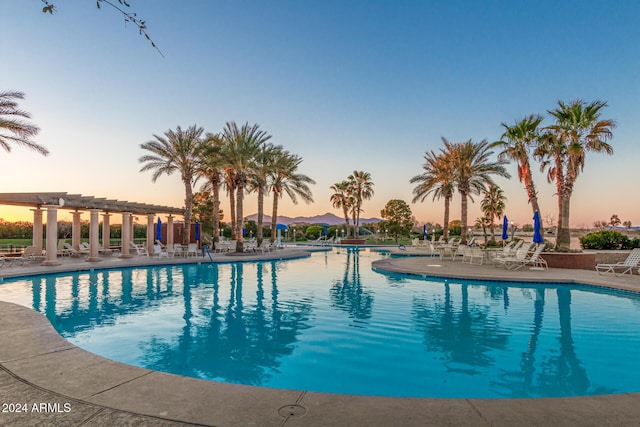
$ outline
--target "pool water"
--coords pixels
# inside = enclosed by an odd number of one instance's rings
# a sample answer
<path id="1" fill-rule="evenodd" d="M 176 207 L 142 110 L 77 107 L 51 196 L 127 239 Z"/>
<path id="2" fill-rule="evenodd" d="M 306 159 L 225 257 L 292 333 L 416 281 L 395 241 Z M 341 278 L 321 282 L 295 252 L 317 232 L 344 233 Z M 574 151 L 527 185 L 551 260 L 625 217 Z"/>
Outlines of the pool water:
<path id="1" fill-rule="evenodd" d="M 352 394 L 409 397 L 499 398 L 573 396 L 640 391 L 640 337 L 636 329 L 640 322 L 640 295 L 557 284 L 545 285 L 418 278 L 374 272 L 370 262 L 388 255 L 362 250 L 335 249 L 298 260 L 245 263 L 159 266 L 50 275 L 7 280 L 0 284 L 0 300 L 18 303 L 44 313 L 59 332 L 72 343 L 107 358 L 150 369 L 204 379 L 269 387 Z"/>

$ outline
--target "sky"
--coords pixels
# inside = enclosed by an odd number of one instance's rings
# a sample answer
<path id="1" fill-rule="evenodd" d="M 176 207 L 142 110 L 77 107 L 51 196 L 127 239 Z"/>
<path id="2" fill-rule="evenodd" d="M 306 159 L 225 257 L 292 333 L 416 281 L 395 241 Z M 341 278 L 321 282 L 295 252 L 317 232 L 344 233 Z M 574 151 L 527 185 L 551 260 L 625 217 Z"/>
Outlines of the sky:
<path id="1" fill-rule="evenodd" d="M 333 1 L 236 1 L 192 0 L 170 1 L 130 0 L 131 10 L 147 23 L 148 31 L 162 55 L 112 8 L 87 0 L 51 0 L 58 10 L 52 15 L 42 13 L 41 0 L 1 0 L 0 5 L 0 90 L 23 91 L 27 98 L 19 103 L 41 130 L 35 140 L 52 152 L 47 158 L 17 145 L 10 153 L 0 152 L 0 192 L 64 192 L 179 207 L 184 205 L 184 190 L 178 175 L 162 176 L 153 184 L 150 172 L 140 173 L 141 144 L 175 127 L 201 126 L 208 132 L 220 132 L 228 121 L 256 123 L 272 137 L 271 141 L 304 158 L 299 170 L 317 182 L 311 187 L 315 203 L 294 205 L 287 197 L 280 201 L 279 214 L 292 216 L 342 212 L 330 206 L 331 185 L 347 178 L 355 169 L 370 172 L 374 185 L 374 198 L 364 203 L 362 217 L 376 217 L 391 198 L 408 202 L 417 221 L 443 223 L 443 200 L 412 204 L 412 176 L 420 174 L 426 151 L 442 149 L 442 136 L 451 141 L 498 141 L 503 131 L 501 123 L 512 124 L 532 112 L 545 116 L 544 124 L 552 124 L 547 111 L 556 108 L 558 100 L 607 101 L 602 118 L 615 120 L 612 156 L 590 152 L 572 197 L 571 227 L 586 227 L 615 215 L 640 226 L 640 201 L 637 196 L 640 159 L 640 56 L 640 1 Z M 507 197 L 506 215 L 517 224 L 532 224 L 532 213 L 522 184 L 517 179 L 516 164 L 509 164 L 510 179 L 495 179 Z M 538 188 L 542 217 L 558 218 L 555 185 L 547 183 L 536 162 L 534 180 Z M 28 209 L 0 206 L 0 218 L 33 220 Z M 245 200 L 245 215 L 256 213 L 256 197 L 249 194 Z M 481 215 L 478 197 L 469 206 L 470 223 Z M 460 219 L 460 197 L 453 195 L 451 219 Z M 228 216 L 228 200 L 221 205 Z"/>

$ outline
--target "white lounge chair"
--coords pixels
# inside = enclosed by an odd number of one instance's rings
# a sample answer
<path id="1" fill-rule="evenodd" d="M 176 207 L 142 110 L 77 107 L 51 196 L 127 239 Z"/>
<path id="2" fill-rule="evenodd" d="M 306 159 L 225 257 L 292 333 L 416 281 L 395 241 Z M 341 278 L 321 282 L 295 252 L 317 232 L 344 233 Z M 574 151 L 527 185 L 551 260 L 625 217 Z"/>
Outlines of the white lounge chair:
<path id="1" fill-rule="evenodd" d="M 148 250 L 147 250 L 146 246 L 137 245 L 133 242 L 129 242 L 130 246 L 130 250 L 131 249 L 135 251 L 137 256 L 149 256 Z"/>
<path id="2" fill-rule="evenodd" d="M 163 249 L 161 245 L 157 244 L 153 244 L 153 257 L 156 258 L 168 258 L 168 252 L 164 249 Z"/>
<path id="3" fill-rule="evenodd" d="M 196 243 L 189 243 L 186 250 L 185 251 L 185 256 L 188 257 L 197 257 L 198 255 L 198 244 Z"/>
<path id="4" fill-rule="evenodd" d="M 524 244 L 518 249 L 516 251 L 514 255 L 500 256 L 494 258 L 494 263 L 498 266 L 503 266 L 508 269 L 514 266 L 522 263 L 526 259 L 528 254 L 532 247 L 533 247 L 534 243 L 527 243 L 529 244 Z"/>
<path id="5" fill-rule="evenodd" d="M 508 261 L 506 263 L 506 268 L 516 270 L 523 267 L 523 266 L 530 265 L 535 269 L 543 269 L 547 270 L 548 268 L 547 262 L 540 256 L 545 247 L 545 243 L 542 243 L 537 245 L 534 251 L 531 255 L 526 256 L 523 260 L 514 262 Z"/>
<path id="6" fill-rule="evenodd" d="M 59 240 L 58 242 L 57 251 L 57 255 L 62 257 L 66 256 L 70 256 L 73 252 L 64 245 L 66 244 L 65 240 Z"/>
<path id="7" fill-rule="evenodd" d="M 12 264 L 24 264 L 34 262 L 40 262 L 45 260 L 44 256 L 37 254 L 35 246 L 27 246 L 24 250 L 20 257 L 16 257 L 11 259 Z"/>
<path id="8" fill-rule="evenodd" d="M 640 248 L 636 248 L 631 251 L 627 257 L 625 261 L 612 264 L 601 263 L 596 265 L 596 269 L 599 274 L 613 273 L 617 276 L 621 276 L 625 274 L 633 274 L 634 269 L 638 268 L 638 272 L 640 275 Z"/>

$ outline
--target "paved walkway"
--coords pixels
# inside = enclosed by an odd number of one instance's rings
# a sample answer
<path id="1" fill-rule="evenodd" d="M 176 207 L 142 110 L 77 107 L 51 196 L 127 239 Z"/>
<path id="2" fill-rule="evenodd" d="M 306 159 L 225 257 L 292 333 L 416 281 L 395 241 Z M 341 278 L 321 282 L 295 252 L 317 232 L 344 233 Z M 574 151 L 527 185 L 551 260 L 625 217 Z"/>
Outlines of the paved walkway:
<path id="1" fill-rule="evenodd" d="M 200 380 L 152 371 L 111 361 L 80 349 L 62 338 L 43 315 L 24 307 L 0 301 L 0 425 L 107 426 L 138 425 L 167 426 L 190 425 L 223 426 L 399 426 L 451 425 L 456 426 L 603 426 L 636 426 L 640 417 L 640 393 L 552 399 L 412 399 L 354 396 L 255 387 Z M 374 262 L 374 268 L 380 271 L 402 272 L 411 274 L 515 280 L 574 281 L 640 291 L 640 276 L 618 278 L 600 276 L 594 272 L 573 270 L 525 271 L 509 272 L 489 266 L 477 266 L 425 258 L 393 258 Z M 115 257 L 95 264 L 77 260 L 67 260 L 55 270 L 72 270 L 167 262 L 167 260 L 137 259 L 122 260 Z M 19 271 L 0 270 L 1 275 L 52 272 L 52 267 L 31 266 Z M 300 249 L 284 249 L 264 256 L 282 258 L 304 256 Z M 200 259 L 175 260 L 181 262 L 204 262 Z M 216 261 L 230 260 L 219 254 Z M 252 256 L 246 259 L 257 259 L 263 256 Z"/>

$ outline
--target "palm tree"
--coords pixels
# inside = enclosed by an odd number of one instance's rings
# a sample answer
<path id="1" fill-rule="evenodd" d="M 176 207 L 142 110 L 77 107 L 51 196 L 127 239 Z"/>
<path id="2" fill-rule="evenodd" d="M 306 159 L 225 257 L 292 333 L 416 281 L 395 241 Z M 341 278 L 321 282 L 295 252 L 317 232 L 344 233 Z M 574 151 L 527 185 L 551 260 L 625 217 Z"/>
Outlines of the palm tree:
<path id="1" fill-rule="evenodd" d="M 467 229 L 468 197 L 472 200 L 471 195 L 476 195 L 481 193 L 485 189 L 487 185 L 495 185 L 491 175 L 496 175 L 508 178 L 511 176 L 506 170 L 504 166 L 506 160 L 499 160 L 495 162 L 490 161 L 489 158 L 493 153 L 490 149 L 488 142 L 484 140 L 476 144 L 470 140 L 454 144 L 442 138 L 445 145 L 444 153 L 451 156 L 455 172 L 455 180 L 458 191 L 461 196 L 461 221 L 462 225 L 461 234 L 461 242 L 466 244 Z"/>
<path id="2" fill-rule="evenodd" d="M 349 228 L 349 211 L 352 209 L 353 201 L 348 192 L 349 187 L 349 183 L 347 180 L 334 184 L 329 188 L 335 193 L 331 195 L 330 200 L 334 208 L 342 208 L 345 221 L 347 236 L 348 238 Z"/>
<path id="3" fill-rule="evenodd" d="M 197 179 L 198 157 L 200 153 L 202 141 L 201 136 L 204 130 L 194 125 L 183 131 L 179 125 L 175 131 L 169 129 L 163 136 L 153 135 L 155 139 L 139 145 L 142 149 L 151 152 L 139 158 L 139 163 L 146 163 L 139 171 L 143 172 L 153 170 L 152 183 L 156 181 L 162 174 L 170 175 L 179 171 L 185 190 L 185 232 L 183 238 L 183 244 L 188 244 L 190 240 L 190 227 L 193 205 L 193 185 Z"/>
<path id="4" fill-rule="evenodd" d="M 313 199 L 309 184 L 315 184 L 314 180 L 307 176 L 298 172 L 298 167 L 302 162 L 302 158 L 285 150 L 276 150 L 274 160 L 274 166 L 269 178 L 269 187 L 273 194 L 272 218 L 271 231 L 271 242 L 273 243 L 276 239 L 276 233 L 278 210 L 278 200 L 286 193 L 295 205 L 297 203 L 297 196 L 307 203 L 312 203 Z"/>
<path id="5" fill-rule="evenodd" d="M 583 170 L 587 152 L 604 152 L 609 155 L 613 154 L 613 148 L 608 142 L 613 136 L 612 130 L 616 125 L 613 120 L 600 118 L 602 109 L 608 105 L 604 101 L 594 101 L 588 104 L 578 99 L 567 104 L 558 100 L 558 107 L 548 112 L 556 119 L 556 123 L 546 128 L 548 132 L 536 153 L 542 160 L 542 170 L 548 169 L 547 177 L 550 182 L 556 182 L 559 205 L 559 214 L 556 244 L 556 250 L 565 251 L 570 250 L 570 232 L 569 228 L 570 206 L 570 201 L 576 179 Z"/>
<path id="6" fill-rule="evenodd" d="M 495 233 L 495 226 L 494 219 L 502 217 L 506 206 L 505 202 L 506 198 L 502 189 L 495 185 L 489 185 L 488 189 L 483 191 L 483 198 L 481 202 L 481 208 L 486 218 L 489 220 L 492 240 L 496 242 Z"/>
<path id="7" fill-rule="evenodd" d="M 475 223 L 475 227 L 478 228 L 482 229 L 484 240 L 484 244 L 486 248 L 488 241 L 487 231 L 487 227 L 491 224 L 491 221 L 485 216 L 476 219 Z M 495 237 L 494 240 L 495 242 Z"/>
<path id="8" fill-rule="evenodd" d="M 354 218 L 354 238 L 359 238 L 359 222 L 360 214 L 362 211 L 362 204 L 364 200 L 369 200 L 374 195 L 373 184 L 370 173 L 362 171 L 354 171 L 347 179 L 349 183 L 348 191 L 353 198 L 354 202 L 352 208 L 352 214 Z"/>
<path id="9" fill-rule="evenodd" d="M 500 140 L 493 143 L 490 147 L 492 148 L 496 147 L 503 150 L 498 155 L 498 160 L 512 160 L 517 163 L 518 177 L 519 181 L 523 183 L 528 196 L 528 200 L 532 207 L 534 213 L 536 211 L 540 212 L 538 201 L 536 188 L 533 182 L 529 157 L 529 151 L 539 145 L 540 137 L 540 132 L 538 128 L 543 120 L 542 116 L 538 115 L 530 115 L 525 117 L 520 121 L 511 126 L 501 123 L 505 130 Z"/>
<path id="10" fill-rule="evenodd" d="M 256 238 L 258 247 L 262 244 L 263 238 L 264 196 L 268 190 L 268 179 L 270 175 L 274 173 L 275 161 L 277 157 L 277 153 L 283 150 L 283 146 L 275 146 L 271 144 L 264 144 L 261 148 L 256 160 L 256 166 L 250 179 L 249 186 L 249 190 L 257 192 L 258 203 L 257 222 L 257 229 Z"/>
<path id="11" fill-rule="evenodd" d="M 259 129 L 259 125 L 255 124 L 251 127 L 247 122 L 239 128 L 235 122 L 227 122 L 222 134 L 224 145 L 221 154 L 224 161 L 233 172 L 234 177 L 233 181 L 236 191 L 236 222 L 235 226 L 236 246 L 236 252 L 244 252 L 242 231 L 243 225 L 243 206 L 244 192 L 250 177 L 256 166 L 256 158 L 264 144 L 272 137 L 264 131 Z"/>
<path id="12" fill-rule="evenodd" d="M 0 145 L 5 151 L 10 152 L 12 143 L 18 144 L 34 150 L 41 154 L 46 156 L 50 153 L 45 147 L 34 142 L 30 139 L 38 134 L 40 129 L 36 126 L 22 120 L 20 118 L 30 119 L 31 117 L 29 113 L 18 109 L 18 103 L 13 99 L 24 99 L 24 93 L 20 92 L 4 91 L 0 93 Z"/>
<path id="13" fill-rule="evenodd" d="M 454 190 L 454 170 L 451 158 L 444 153 L 437 155 L 432 151 L 425 153 L 425 162 L 422 167 L 424 171 L 410 179 L 410 183 L 418 185 L 413 190 L 414 197 L 411 203 L 423 202 L 429 194 L 433 194 L 433 200 L 444 198 L 445 209 L 444 210 L 444 223 L 443 234 L 445 239 L 448 239 L 448 228 L 450 212 L 450 202 L 452 198 Z"/>
<path id="14" fill-rule="evenodd" d="M 223 171 L 223 179 L 227 194 L 229 198 L 230 208 L 231 232 L 231 239 L 236 241 L 236 210 L 235 195 L 236 189 L 235 176 L 235 172 L 230 166 L 226 165 Z"/>
<path id="15" fill-rule="evenodd" d="M 220 226 L 220 188 L 223 182 L 223 171 L 224 163 L 221 154 L 223 143 L 221 135 L 208 133 L 203 142 L 201 152 L 199 156 L 200 160 L 198 174 L 205 178 L 206 181 L 201 188 L 201 191 L 205 191 L 212 194 L 213 202 L 213 240 L 214 244 L 219 242 Z"/>

